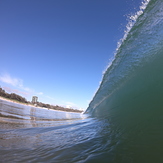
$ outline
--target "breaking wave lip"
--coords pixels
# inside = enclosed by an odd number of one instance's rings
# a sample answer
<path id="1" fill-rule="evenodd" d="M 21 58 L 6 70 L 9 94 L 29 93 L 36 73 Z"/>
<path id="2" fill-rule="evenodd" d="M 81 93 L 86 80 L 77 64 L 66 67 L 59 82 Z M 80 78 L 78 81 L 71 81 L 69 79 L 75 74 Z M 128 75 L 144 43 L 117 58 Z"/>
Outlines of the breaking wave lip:
<path id="1" fill-rule="evenodd" d="M 124 32 L 125 32 L 123 38 L 119 40 L 117 44 L 117 49 L 116 50 L 117 52 L 124 40 L 126 40 L 128 34 L 134 25 L 140 15 L 142 15 L 147 6 L 150 1 L 151 0 L 144 0 L 143 2 L 142 0 L 142 4 L 139 8 L 139 11 L 138 11 L 134 14 L 128 17 L 128 22 L 126 26 L 126 28 Z M 108 68 L 110 65 L 109 63 L 109 65 Z"/>
<path id="2" fill-rule="evenodd" d="M 163 2 L 160 0 L 147 0 L 143 2 L 139 12 L 137 12 L 135 16 L 131 16 L 131 23 L 130 21 L 127 27 L 127 30 L 123 38 L 119 44 L 114 59 L 105 72 L 100 86 L 85 112 L 93 115 L 97 115 L 102 114 L 103 110 L 110 110 L 115 107 L 125 102 L 129 97 L 134 98 L 139 91 L 139 95 L 144 92 L 146 92 L 147 87 L 152 89 L 153 86 L 158 84 L 154 81 L 162 81 L 162 73 L 161 69 L 162 63 L 162 59 L 163 47 L 162 49 L 163 41 L 163 28 L 162 30 L 163 22 Z M 143 76 L 147 76 L 147 79 L 143 79 Z M 134 102 L 140 103 L 140 99 Z M 138 82 L 142 81 L 143 83 Z"/>

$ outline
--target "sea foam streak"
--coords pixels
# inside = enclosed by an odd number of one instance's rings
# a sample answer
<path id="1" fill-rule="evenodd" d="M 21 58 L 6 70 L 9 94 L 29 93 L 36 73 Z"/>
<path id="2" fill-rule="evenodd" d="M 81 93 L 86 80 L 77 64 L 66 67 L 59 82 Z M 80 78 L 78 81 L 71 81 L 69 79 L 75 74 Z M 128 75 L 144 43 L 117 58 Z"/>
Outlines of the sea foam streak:
<path id="1" fill-rule="evenodd" d="M 135 16 L 136 20 L 131 28 L 129 28 L 122 41 L 116 53 L 115 58 L 104 74 L 101 84 L 93 99 L 90 103 L 88 108 L 85 112 L 97 116 L 108 116 L 111 118 L 115 117 L 118 118 L 123 117 L 123 112 L 126 119 L 127 118 L 127 114 L 131 113 L 130 117 L 135 115 L 133 114 L 139 110 L 143 111 L 147 111 L 154 109 L 160 109 L 163 105 L 161 95 L 163 98 L 163 89 L 162 85 L 163 81 L 163 27 L 163 0 L 152 0 L 150 1 L 146 1 L 141 9 L 143 9 Z"/>

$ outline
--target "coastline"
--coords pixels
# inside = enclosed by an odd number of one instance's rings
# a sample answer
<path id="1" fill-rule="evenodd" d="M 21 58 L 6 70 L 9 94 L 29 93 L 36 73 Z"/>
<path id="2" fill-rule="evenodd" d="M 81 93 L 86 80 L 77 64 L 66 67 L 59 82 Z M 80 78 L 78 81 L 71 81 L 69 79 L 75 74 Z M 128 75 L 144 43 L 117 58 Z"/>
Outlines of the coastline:
<path id="1" fill-rule="evenodd" d="M 13 100 L 0 96 L 0 100 L 1 100 L 13 103 L 25 106 L 27 106 L 36 108 L 49 110 L 56 111 L 64 112 L 75 113 L 82 114 L 83 112 L 84 111 L 80 112 L 73 112 L 69 111 L 57 110 L 49 108 L 37 106 L 32 105 L 27 103 L 28 104 L 20 102 L 15 100 Z"/>
<path id="2" fill-rule="evenodd" d="M 30 104 L 26 104 L 15 100 L 13 100 L 0 96 L 0 100 L 1 100 L 14 103 L 27 106 L 36 107 Z"/>

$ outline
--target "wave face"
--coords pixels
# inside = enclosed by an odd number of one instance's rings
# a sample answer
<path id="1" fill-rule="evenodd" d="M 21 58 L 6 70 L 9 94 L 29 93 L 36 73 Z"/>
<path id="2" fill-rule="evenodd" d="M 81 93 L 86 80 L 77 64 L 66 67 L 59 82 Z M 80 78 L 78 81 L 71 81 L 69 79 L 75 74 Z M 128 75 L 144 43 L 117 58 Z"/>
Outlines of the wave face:
<path id="1" fill-rule="evenodd" d="M 113 120 L 113 122 L 121 124 L 137 121 L 152 116 L 156 117 L 163 112 L 162 108 L 163 106 L 163 39 L 163 0 L 151 0 L 144 9 L 144 11 L 139 15 L 137 15 L 137 18 L 133 26 L 125 36 L 121 44 L 117 50 L 115 57 L 111 64 L 105 72 L 100 86 L 93 99 L 90 103 L 85 113 L 89 113 L 94 116 L 105 116 Z"/>

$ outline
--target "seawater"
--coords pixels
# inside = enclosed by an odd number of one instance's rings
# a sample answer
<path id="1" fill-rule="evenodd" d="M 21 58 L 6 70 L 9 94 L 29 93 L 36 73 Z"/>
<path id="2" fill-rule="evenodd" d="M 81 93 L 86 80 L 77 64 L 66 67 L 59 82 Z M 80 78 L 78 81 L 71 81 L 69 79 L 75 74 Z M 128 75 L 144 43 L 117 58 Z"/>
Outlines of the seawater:
<path id="1" fill-rule="evenodd" d="M 0 162 L 43 162 L 67 163 L 70 162 L 97 162 L 104 161 L 113 160 L 114 156 L 114 149 L 117 143 L 115 138 L 119 135 L 114 135 L 107 120 L 102 120 L 94 118 L 91 118 L 86 115 L 81 114 L 77 113 L 69 113 L 28 106 L 0 100 Z"/>
<path id="2" fill-rule="evenodd" d="M 162 157 L 163 149 L 163 107 L 163 0 L 151 0 L 149 1 L 145 1 L 139 12 L 133 17 L 136 20 L 129 22 L 128 29 L 117 49 L 114 59 L 105 72 L 101 83 L 86 112 L 93 117 L 104 119 L 105 117 L 109 122 L 109 126 L 112 132 L 116 135 L 118 135 L 115 142 L 118 143 L 115 148 L 115 162 L 132 162 L 137 163 L 144 162 L 159 163 L 163 162 L 163 155 Z"/>
<path id="3" fill-rule="evenodd" d="M 156 119 L 149 119 L 145 122 L 138 124 L 137 127 L 123 128 L 113 123 L 111 119 L 106 118 L 92 117 L 77 113 L 65 113 L 70 115 L 66 118 L 64 112 L 60 112 L 59 117 L 57 111 L 26 106 L 0 100 L 0 106 L 0 162 L 4 163 L 23 162 L 29 162 L 33 163 L 35 162 L 76 163 L 100 163 L 98 162 L 107 163 L 142 163 L 146 162 L 151 163 L 156 162 L 161 163 L 163 160 L 162 151 L 163 153 L 162 144 L 163 146 L 162 135 L 163 135 L 161 122 L 163 121 L 162 114 Z M 132 123 L 132 119 L 131 121 L 127 123 Z M 33 111 L 37 109 L 37 112 Z"/>
<path id="4" fill-rule="evenodd" d="M 72 113 L 68 113 L 39 108 L 31 107 L 8 102 L 1 100 L 0 105 L 0 162 L 44 162 L 67 163 L 77 162 L 78 163 L 93 163 L 97 162 L 108 163 L 163 163 L 163 157 L 163 84 L 163 4 L 163 0 L 146 0 L 146 5 L 142 6 L 140 11 L 133 18 L 135 19 L 122 40 L 116 52 L 115 58 L 107 69 L 98 90 L 90 103 L 88 108 L 84 114 Z"/>

